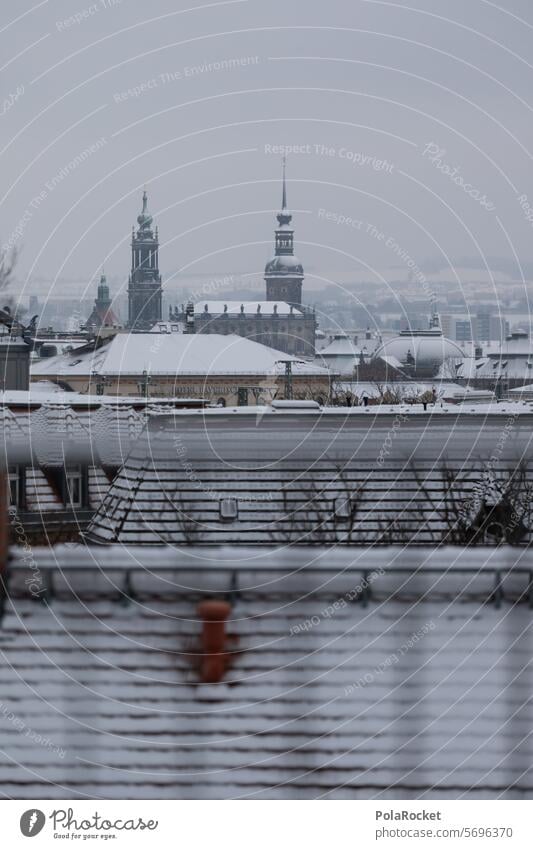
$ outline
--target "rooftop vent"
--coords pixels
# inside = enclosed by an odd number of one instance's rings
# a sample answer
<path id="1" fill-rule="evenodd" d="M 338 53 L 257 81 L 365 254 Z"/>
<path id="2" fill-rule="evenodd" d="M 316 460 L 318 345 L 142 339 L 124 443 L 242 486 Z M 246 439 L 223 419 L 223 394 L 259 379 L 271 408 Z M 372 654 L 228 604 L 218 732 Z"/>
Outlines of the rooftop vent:
<path id="1" fill-rule="evenodd" d="M 229 498 L 222 498 L 219 502 L 219 511 L 220 519 L 224 521 L 232 521 L 238 518 L 238 502 L 236 498 L 231 497 Z"/>

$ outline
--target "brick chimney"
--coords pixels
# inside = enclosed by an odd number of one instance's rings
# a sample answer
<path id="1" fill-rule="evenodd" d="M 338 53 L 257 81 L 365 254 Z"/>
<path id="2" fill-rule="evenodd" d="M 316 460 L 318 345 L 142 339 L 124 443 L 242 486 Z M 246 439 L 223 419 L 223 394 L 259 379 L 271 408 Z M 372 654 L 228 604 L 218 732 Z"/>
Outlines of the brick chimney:
<path id="1" fill-rule="evenodd" d="M 227 644 L 226 621 L 231 611 L 231 606 L 227 601 L 213 599 L 202 601 L 198 606 L 197 612 L 203 623 L 201 641 L 200 673 L 201 679 L 204 683 L 216 683 L 221 681 L 228 665 L 230 656 L 226 651 Z"/>

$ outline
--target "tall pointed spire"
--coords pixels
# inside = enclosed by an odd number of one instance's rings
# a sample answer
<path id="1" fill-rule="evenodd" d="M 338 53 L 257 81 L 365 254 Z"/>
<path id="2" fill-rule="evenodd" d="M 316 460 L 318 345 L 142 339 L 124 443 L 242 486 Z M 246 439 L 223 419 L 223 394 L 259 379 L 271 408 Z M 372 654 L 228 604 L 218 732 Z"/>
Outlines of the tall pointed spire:
<path id="1" fill-rule="evenodd" d="M 282 203 L 281 210 L 277 217 L 280 227 L 289 225 L 293 217 L 287 209 L 286 171 L 286 157 L 284 154 L 282 161 Z"/>
<path id="2" fill-rule="evenodd" d="M 292 215 L 287 207 L 286 159 L 283 155 L 282 164 L 282 202 L 281 209 L 277 216 L 278 226 L 275 231 L 275 251 L 274 256 L 267 264 L 265 268 L 265 278 L 267 286 L 267 300 L 285 302 L 298 307 L 301 303 L 301 293 L 304 274 L 302 265 L 294 253 L 293 237 L 294 233 L 291 223 Z"/>

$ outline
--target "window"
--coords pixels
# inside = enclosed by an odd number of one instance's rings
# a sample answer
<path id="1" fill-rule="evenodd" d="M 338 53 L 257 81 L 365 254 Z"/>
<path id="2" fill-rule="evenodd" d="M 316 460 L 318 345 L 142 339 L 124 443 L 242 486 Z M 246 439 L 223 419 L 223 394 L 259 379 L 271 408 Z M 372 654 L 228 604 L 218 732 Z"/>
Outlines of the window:
<path id="1" fill-rule="evenodd" d="M 9 489 L 8 493 L 11 506 L 18 508 L 24 507 L 25 498 L 24 487 L 25 477 L 24 472 L 24 468 L 18 465 L 10 465 L 8 472 L 8 481 Z"/>
<path id="2" fill-rule="evenodd" d="M 237 499 L 230 497 L 232 498 L 222 498 L 219 502 L 219 513 L 221 521 L 232 521 L 238 518 L 238 503 Z"/>
<path id="3" fill-rule="evenodd" d="M 248 406 L 248 387 L 238 387 L 238 406 Z"/>
<path id="4" fill-rule="evenodd" d="M 83 481 L 83 471 L 79 464 L 74 466 L 67 466 L 65 470 L 65 504 L 74 508 L 79 508 L 83 506 L 83 496 L 84 492 Z"/>
<path id="5" fill-rule="evenodd" d="M 226 405 L 226 400 L 224 397 L 220 397 L 219 399 L 218 397 L 217 404 L 218 406 L 225 407 Z"/>

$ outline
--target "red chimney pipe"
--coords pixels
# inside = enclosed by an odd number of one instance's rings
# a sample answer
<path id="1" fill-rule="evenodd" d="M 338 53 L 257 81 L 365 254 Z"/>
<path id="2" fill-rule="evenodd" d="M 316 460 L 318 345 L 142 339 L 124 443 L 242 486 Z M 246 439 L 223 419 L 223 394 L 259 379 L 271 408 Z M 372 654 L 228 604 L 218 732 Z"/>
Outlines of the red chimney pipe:
<path id="1" fill-rule="evenodd" d="M 201 659 L 200 671 L 202 682 L 207 683 L 216 683 L 222 680 L 227 666 L 229 657 L 226 651 L 226 621 L 231 611 L 231 607 L 228 602 L 221 600 L 204 600 L 198 606 L 198 615 L 203 621 L 203 625 L 201 642 L 203 655 Z"/>

